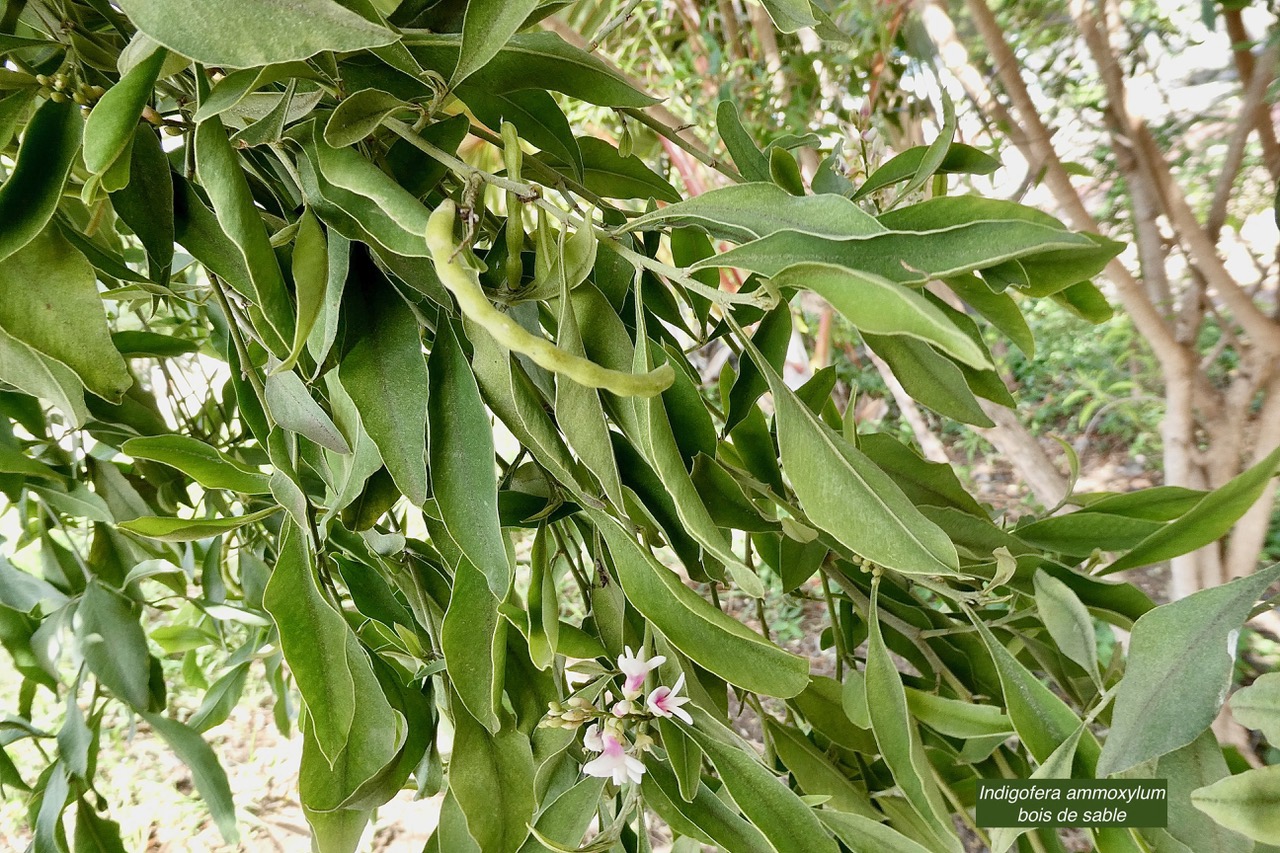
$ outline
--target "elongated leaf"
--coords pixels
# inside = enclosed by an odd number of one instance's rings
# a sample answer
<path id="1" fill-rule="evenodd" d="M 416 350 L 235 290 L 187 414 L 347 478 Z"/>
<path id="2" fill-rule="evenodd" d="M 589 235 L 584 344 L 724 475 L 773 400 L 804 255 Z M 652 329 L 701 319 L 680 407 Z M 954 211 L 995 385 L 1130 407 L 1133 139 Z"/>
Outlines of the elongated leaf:
<path id="1" fill-rule="evenodd" d="M 795 230 L 781 230 L 693 265 L 695 270 L 708 267 L 733 267 L 771 276 L 798 262 L 824 262 L 874 274 L 900 283 L 922 284 L 932 279 L 953 277 L 1005 261 L 1055 250 L 1095 251 L 1096 245 L 1086 237 L 1054 227 L 1032 222 L 979 220 L 930 231 L 888 231 L 842 239 L 803 233 Z"/>
<path id="2" fill-rule="evenodd" d="M 1057 648 L 1100 682 L 1098 668 L 1097 641 L 1092 618 L 1082 602 L 1066 584 L 1039 569 L 1033 577 L 1037 609 Z"/>
<path id="3" fill-rule="evenodd" d="M 227 777 L 216 755 L 200 735 L 181 723 L 158 714 L 144 713 L 143 717 L 156 733 L 160 735 L 191 772 L 196 789 L 205 803 L 224 840 L 231 845 L 236 845 L 239 835 L 236 825 L 235 807 Z"/>
<path id="4" fill-rule="evenodd" d="M 660 762 L 649 762 L 642 780 L 642 792 L 646 802 L 675 832 L 707 844 L 718 845 L 720 849 L 744 853 L 775 853 L 774 849 L 756 827 L 745 820 L 699 780 L 694 797 L 687 802 L 681 795 L 678 783 L 670 768 Z"/>
<path id="5" fill-rule="evenodd" d="M 470 564 L 464 557 L 455 568 L 453 586 L 441 631 L 441 644 L 450 678 L 467 712 L 492 733 L 497 733 L 501 724 L 497 711 L 501 702 L 506 650 L 505 633 L 507 624 L 499 613 L 500 599 L 492 593 L 484 573 Z"/>
<path id="6" fill-rule="evenodd" d="M 995 424 L 984 412 L 966 381 L 963 369 L 924 342 L 913 338 L 885 336 L 863 333 L 864 340 L 874 353 L 886 362 L 897 379 L 912 398 L 941 415 L 981 427 L 991 427 Z"/>
<path id="7" fill-rule="evenodd" d="M 430 453 L 433 490 L 445 526 L 469 562 L 484 573 L 491 591 L 498 598 L 505 598 L 512 579 L 512 572 L 499 519 L 497 503 L 497 482 L 491 424 L 484 408 L 476 381 L 451 325 L 441 324 L 429 360 L 430 388 L 428 404 L 431 427 Z"/>
<path id="8" fill-rule="evenodd" d="M 1191 799 L 1195 807 L 1203 811 L 1224 827 L 1269 845 L 1280 844 L 1280 764 L 1253 769 L 1237 775 L 1226 777 L 1215 783 L 1192 792 Z"/>
<path id="9" fill-rule="evenodd" d="M 914 173 L 889 205 L 894 207 L 901 200 L 925 184 L 942 165 L 951 146 L 957 128 L 957 119 L 952 101 L 944 90 L 940 93 L 944 115 L 937 137 L 926 149 Z"/>
<path id="10" fill-rule="evenodd" d="M 407 106 L 403 101 L 391 94 L 375 89 L 362 89 L 344 98 L 330 116 L 325 126 L 323 134 L 326 143 L 335 148 L 353 145 L 376 131 L 384 119 Z"/>
<path id="11" fill-rule="evenodd" d="M 331 765 L 347 744 L 357 702 L 356 677 L 353 666 L 362 655 L 355 637 L 341 615 L 322 595 L 316 581 L 310 550 L 296 524 L 286 522 L 275 567 L 265 591 L 264 604 L 278 626 L 282 650 L 310 715 L 312 736 Z M 358 698 L 363 704 L 367 697 L 362 693 Z M 366 681 L 374 680 L 370 670 Z"/>
<path id="12" fill-rule="evenodd" d="M 306 210 L 300 218 L 293 253 L 293 273 L 297 304 L 297 321 L 291 353 L 278 370 L 291 370 L 307 344 L 312 330 L 326 302 L 327 289 L 330 283 L 329 262 L 329 252 L 324 231 L 311 211 Z"/>
<path id="13" fill-rule="evenodd" d="M 1099 778 L 1117 773 L 1190 743 L 1214 721 L 1225 700 L 1231 679 L 1240 631 L 1258 597 L 1280 576 L 1280 566 L 1276 566 L 1162 606 L 1144 615 L 1134 625 L 1127 668 L 1115 701 L 1111 728 L 1097 766 Z M 1176 692 L 1166 688 L 1171 684 L 1180 685 Z"/>
<path id="14" fill-rule="evenodd" d="M 221 677 L 210 686 L 196 712 L 186 722 L 194 731 L 201 733 L 220 724 L 226 720 L 239 700 L 248 674 L 249 663 L 238 665 Z"/>
<path id="15" fill-rule="evenodd" d="M 736 105 L 731 101 L 726 100 L 719 103 L 717 109 L 717 129 L 734 163 L 742 174 L 748 181 L 776 187 L 771 182 L 768 160 L 756 145 L 742 123 Z"/>
<path id="16" fill-rule="evenodd" d="M 0 231 L 0 260 L 7 258 L 40 234 L 55 212 L 68 176 L 80 148 L 83 122 L 74 103 L 67 101 L 60 104 L 49 100 L 39 107 L 27 125 L 14 167 L 0 188 L 0 222 L 6 223 Z"/>
<path id="17" fill-rule="evenodd" d="M 1228 776 L 1230 772 L 1214 733 L 1210 729 L 1190 744 L 1161 757 L 1152 776 L 1168 780 L 1168 824 L 1164 831 L 1190 851 L 1212 853 L 1252 853 L 1254 845 L 1250 839 L 1221 825 L 1194 805 L 1193 795 L 1196 790 L 1205 788 Z M 1155 849 L 1164 850 L 1159 841 L 1162 837 L 1157 831 Z"/>
<path id="18" fill-rule="evenodd" d="M 227 489 L 248 494 L 265 494 L 270 492 L 267 477 L 211 446 L 197 439 L 181 435 L 132 438 L 121 446 L 122 451 L 137 459 L 151 459 L 176 468 L 207 488 Z"/>
<path id="19" fill-rule="evenodd" d="M 883 470 L 815 417 L 751 346 L 751 356 L 766 377 L 774 397 L 781 461 L 809 518 L 857 554 L 881 566 L 909 574 L 953 575 L 959 571 L 958 556 L 953 545 L 942 530 L 922 515 Z M 851 514 L 859 519 L 857 524 L 849 524 Z"/>
<path id="20" fill-rule="evenodd" d="M 195 0 L 177 6 L 164 0 L 124 0 L 118 4 L 137 28 L 169 49 L 207 65 L 246 68 L 307 58 L 321 51 L 348 52 L 387 45 L 395 41 L 397 34 L 360 16 L 332 0 Z"/>
<path id="21" fill-rule="evenodd" d="M 918 721 L 943 734 L 963 739 L 1012 734 L 1013 728 L 1010 720 L 999 707 L 951 699 L 912 688 L 905 688 L 907 705 Z"/>
<path id="22" fill-rule="evenodd" d="M 750 183 L 719 188 L 646 214 L 631 221 L 627 230 L 641 230 L 669 226 L 698 226 L 715 238 L 744 243 L 781 232 L 791 232 L 826 237 L 837 240 L 883 233 L 886 229 L 871 216 L 846 199 L 830 195 L 794 196 L 772 183 Z"/>
<path id="23" fill-rule="evenodd" d="M 575 141 L 581 154 L 583 182 L 589 190 L 605 197 L 612 198 L 656 199 L 668 202 L 679 202 L 680 196 L 667 180 L 656 173 L 634 154 L 623 157 L 615 147 L 604 140 L 593 137 L 580 137 Z"/>
<path id="24" fill-rule="evenodd" d="M 614 520 L 594 509 L 589 513 L 599 527 L 615 564 L 619 581 L 629 601 L 678 649 L 700 665 L 728 681 L 751 691 L 784 698 L 798 694 L 808 683 L 808 666 L 805 660 L 784 651 L 713 606 L 686 586 L 674 572 L 662 566 L 639 546 Z"/>
<path id="25" fill-rule="evenodd" d="M 166 50 L 158 49 L 136 65 L 105 93 L 91 111 L 84 127 L 83 154 L 85 165 L 93 174 L 104 174 L 126 150 L 131 143 L 144 107 L 153 95 L 155 83 L 167 56 Z"/>
<path id="26" fill-rule="evenodd" d="M 1106 567 L 1107 573 L 1151 564 L 1193 551 L 1220 538 L 1227 533 L 1239 518 L 1252 507 L 1280 466 L 1280 448 L 1277 448 L 1260 462 L 1207 495 L 1197 504 L 1179 518 L 1153 533 L 1133 548 L 1130 552 Z"/>
<path id="27" fill-rule="evenodd" d="M 867 620 L 869 631 L 866 676 L 867 705 L 872 729 L 884 760 L 911 807 L 920 818 L 940 849 L 961 849 L 951 830 L 948 810 L 935 783 L 915 724 L 908 710 L 907 700 L 900 676 L 883 640 L 878 613 L 878 595 L 874 595 Z"/>
<path id="28" fill-rule="evenodd" d="M 95 579 L 88 583 L 77 610 L 77 638 L 86 663 L 95 677 L 115 695 L 139 711 L 146 711 L 151 703 L 149 680 L 151 660 L 138 612 L 133 603 L 118 592 L 104 586 Z"/>
<path id="29" fill-rule="evenodd" d="M 764 835 L 779 853 L 836 853 L 838 847 L 822 826 L 815 813 L 760 762 L 753 748 L 705 712 L 698 709 L 694 715 L 694 725 L 683 727 L 703 750 L 716 769 L 729 792 L 747 817 Z"/>
<path id="30" fill-rule="evenodd" d="M 270 374 L 265 381 L 265 403 L 277 424 L 337 453 L 348 454 L 352 451 L 347 442 L 329 416 L 311 396 L 302 380 L 292 370 Z"/>
<path id="31" fill-rule="evenodd" d="M 271 247 L 264 223 L 255 204 L 244 172 L 219 118 L 214 117 L 198 125 L 195 137 L 195 154 L 198 177 L 208 194 L 221 230 L 236 248 L 252 289 L 248 294 L 265 318 L 268 327 L 257 331 L 265 337 L 269 348 L 279 357 L 285 357 L 293 334 L 293 310 L 278 262 Z M 217 13 L 220 19 L 228 16 L 225 9 Z"/>
<path id="32" fill-rule="evenodd" d="M 450 80 L 450 86 L 454 87 L 492 60 L 522 25 L 538 4 L 538 0 L 519 0 L 513 3 L 506 0 L 473 0 L 467 4 L 464 20 L 459 58 Z"/>
<path id="33" fill-rule="evenodd" d="M 856 200 L 880 189 L 908 179 L 915 175 L 923 162 L 930 146 L 916 146 L 896 155 L 873 172 L 851 197 Z M 943 174 L 990 174 L 1000 167 L 999 160 L 974 147 L 960 143 L 951 143 L 936 171 Z"/>
<path id="34" fill-rule="evenodd" d="M 934 345 L 957 359 L 978 369 L 990 368 L 990 362 L 978 346 L 931 303 L 916 292 L 882 278 L 823 263 L 803 263 L 786 268 L 772 278 L 778 288 L 792 287 L 810 290 L 822 296 L 859 330 L 880 335 L 905 335 Z"/>
<path id="35" fill-rule="evenodd" d="M 466 817 L 468 831 L 483 851 L 498 853 L 515 853 L 528 837 L 535 807 L 533 758 L 528 737 L 510 724 L 493 734 L 463 710 L 454 716 L 455 734 L 450 768 L 449 787 Z"/>
<path id="36" fill-rule="evenodd" d="M 1080 719 L 1062 699 L 1024 666 L 1016 658 L 975 615 L 971 617 L 996 666 L 1004 696 L 1006 710 L 1018 735 L 1032 756 L 1041 762 L 1046 762 L 1061 745 L 1080 730 Z M 1081 738 L 1076 757 L 1077 764 L 1085 773 L 1092 774 L 1098 758 L 1099 747 L 1096 738 L 1087 730 Z"/>
<path id="37" fill-rule="evenodd" d="M 531 89 L 508 92 L 493 92 L 479 86 L 463 86 L 459 92 L 460 97 L 480 120 L 490 127 L 500 127 L 503 121 L 509 121 L 517 128 L 521 139 L 539 148 L 552 159 L 570 165 L 574 179 L 583 180 L 583 156 L 568 120 L 552 95 L 545 90 Z"/>
<path id="38" fill-rule="evenodd" d="M 171 358 L 189 354 L 199 351 L 200 343 L 173 336 L 144 331 L 126 330 L 111 333 L 111 340 L 116 349 L 125 357 Z"/>
<path id="39" fill-rule="evenodd" d="M 840 840 L 852 850 L 873 850 L 879 853 L 929 853 L 929 848 L 924 847 L 890 827 L 884 824 L 861 815 L 829 811 L 819 811 L 819 816 L 823 822 Z"/>
<path id="40" fill-rule="evenodd" d="M 120 528 L 148 538 L 171 542 L 185 542 L 211 538 L 266 518 L 280 510 L 280 506 L 273 506 L 247 515 L 225 518 L 203 519 L 188 519 L 171 517 L 146 516 L 119 523 Z"/>
<path id="41" fill-rule="evenodd" d="M 469 83 L 496 92 L 509 92 L 527 89 L 549 89 L 598 106 L 619 107 L 644 107 L 656 103 L 654 99 L 636 90 L 596 57 L 567 43 L 557 35 L 549 32 L 530 32 L 513 35 L 480 71 L 471 75 Z M 462 38 L 462 34 L 416 32 L 405 37 L 404 42 L 420 63 L 429 68 L 457 68 Z"/>
<path id="42" fill-rule="evenodd" d="M 84 387 L 76 374 L 60 362 L 39 353 L 0 329 L 0 378 L 30 395 L 47 400 L 57 407 L 68 421 L 77 427 L 82 425 L 89 419 L 89 412 L 86 405 Z"/>
<path id="43" fill-rule="evenodd" d="M 863 815 L 874 820 L 878 813 L 871 807 L 868 792 L 853 783 L 845 772 L 836 767 L 815 745 L 794 729 L 768 720 L 766 727 L 776 753 L 795 779 L 800 789 L 810 796 L 829 795 L 828 806 L 839 811 Z"/>
<path id="44" fill-rule="evenodd" d="M 112 344 L 104 309 L 96 288 L 94 271 L 84 257 L 70 245 L 57 229 L 51 228 L 27 242 L 22 248 L 0 261 L 0 329 L 33 350 L 70 368 L 91 392 L 109 401 L 118 402 L 134 381 L 123 359 Z"/>

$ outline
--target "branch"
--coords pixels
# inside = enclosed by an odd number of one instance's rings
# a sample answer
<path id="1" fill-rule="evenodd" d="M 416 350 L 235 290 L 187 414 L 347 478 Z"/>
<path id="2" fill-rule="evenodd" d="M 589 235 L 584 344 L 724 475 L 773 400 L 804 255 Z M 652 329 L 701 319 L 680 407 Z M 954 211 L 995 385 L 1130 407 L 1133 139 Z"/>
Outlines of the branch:
<path id="1" fill-rule="evenodd" d="M 1257 116 L 1259 109 L 1263 104 L 1267 89 L 1275 76 L 1275 67 L 1280 58 L 1280 41 L 1274 41 L 1265 50 L 1255 68 L 1252 77 L 1248 79 L 1239 114 L 1218 181 L 1216 185 L 1207 224 L 1208 235 L 1216 242 L 1227 215 L 1227 209 L 1236 178 L 1242 165 L 1250 132 L 1258 125 Z M 1260 137 L 1266 135 L 1260 131 Z"/>
<path id="2" fill-rule="evenodd" d="M 1230 309 L 1238 322 L 1251 336 L 1253 344 L 1280 357 L 1280 329 L 1258 307 L 1227 270 L 1217 253 L 1216 243 L 1196 219 L 1181 189 L 1173 179 L 1169 165 L 1144 121 L 1130 114 L 1123 75 L 1105 31 L 1086 0 L 1072 0 L 1071 12 L 1099 71 L 1108 99 L 1106 112 L 1114 143 L 1118 146 L 1129 144 L 1142 173 L 1128 175 L 1131 182 L 1147 179 L 1154 186 L 1162 207 L 1174 230 L 1208 283 Z"/>
<path id="3" fill-rule="evenodd" d="M 1040 163 L 1044 171 L 1044 183 L 1050 189 L 1071 226 L 1079 230 L 1101 232 L 1098 223 L 1088 212 L 1052 144 L 1052 135 L 1036 107 L 1020 74 L 1019 67 L 999 25 L 984 0 L 967 0 L 967 6 L 1006 91 L 1018 114 L 1018 122 L 996 99 L 980 73 L 971 66 L 942 0 L 933 0 L 922 11 L 926 28 L 948 67 L 966 89 L 970 97 L 992 116 L 996 123 L 1009 128 L 1011 138 L 1029 164 Z M 1185 350 L 1131 272 L 1116 258 L 1106 266 L 1107 276 L 1116 287 L 1118 296 L 1140 332 L 1150 343 L 1162 366 L 1174 371 L 1186 358 Z"/>
<path id="4" fill-rule="evenodd" d="M 1228 3 L 1223 13 L 1228 35 L 1231 40 L 1238 76 L 1242 83 L 1253 80 L 1255 73 L 1255 59 L 1250 47 L 1252 41 L 1244 24 L 1240 8 L 1230 8 Z M 1259 103 L 1254 116 L 1262 145 L 1264 160 L 1273 181 L 1280 181 L 1280 143 L 1277 139 L 1269 105 Z"/>

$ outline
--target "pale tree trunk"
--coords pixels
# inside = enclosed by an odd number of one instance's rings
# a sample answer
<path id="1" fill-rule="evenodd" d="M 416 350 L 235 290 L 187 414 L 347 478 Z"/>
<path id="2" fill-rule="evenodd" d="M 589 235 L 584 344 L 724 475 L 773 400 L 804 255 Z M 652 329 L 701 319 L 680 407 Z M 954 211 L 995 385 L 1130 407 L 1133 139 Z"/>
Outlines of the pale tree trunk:
<path id="1" fill-rule="evenodd" d="M 1280 384 L 1273 378 L 1280 355 L 1280 325 L 1258 308 L 1249 289 L 1230 275 L 1216 251 L 1224 201 L 1216 203 L 1205 226 L 1196 219 L 1167 161 L 1144 122 L 1130 109 L 1125 81 L 1106 21 L 1097 16 L 1106 4 L 1072 0 L 1072 13 L 1107 93 L 1106 113 L 1116 159 L 1129 190 L 1142 277 L 1138 278 L 1117 259 L 1105 269 L 1121 303 L 1156 356 L 1164 379 L 1167 410 L 1162 426 L 1165 483 L 1199 489 L 1218 487 L 1280 445 Z M 1077 229 L 1100 232 L 1052 144 L 1053 134 L 1037 108 L 1004 33 L 984 0 L 966 0 L 966 7 L 1011 107 L 1006 107 L 991 88 L 985 75 L 974 67 L 942 0 L 919 0 L 920 17 L 945 66 L 991 123 L 1004 127 L 1034 174 L 1043 169 L 1043 183 L 1053 194 L 1066 220 Z M 1172 561 L 1171 585 L 1174 598 L 1255 570 L 1276 491 L 1273 483 L 1226 540 Z M 1269 49 L 1257 58 L 1244 49 L 1234 56 L 1242 79 L 1241 108 L 1229 153 L 1240 150 L 1251 131 L 1259 134 L 1269 170 L 1280 174 L 1280 150 L 1261 94 L 1274 77 L 1277 49 Z M 1215 314 L 1242 366 L 1226 388 L 1213 388 L 1194 345 L 1207 310 Z M 1176 292 L 1168 264 L 1179 249 L 1191 267 L 1192 277 Z M 1215 194 L 1227 199 L 1243 158 L 1229 155 Z M 1234 41 L 1244 41 L 1238 13 L 1226 20 Z M 1266 392 L 1262 413 L 1254 416 L 1252 408 L 1258 392 Z M 1169 223 L 1173 233 L 1162 233 L 1159 222 Z"/>

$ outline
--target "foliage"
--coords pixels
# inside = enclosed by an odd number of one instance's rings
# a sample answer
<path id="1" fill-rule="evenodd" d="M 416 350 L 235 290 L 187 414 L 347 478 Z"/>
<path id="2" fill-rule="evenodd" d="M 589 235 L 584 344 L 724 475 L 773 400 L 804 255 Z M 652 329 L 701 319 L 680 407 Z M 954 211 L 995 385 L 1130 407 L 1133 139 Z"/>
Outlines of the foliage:
<path id="1" fill-rule="evenodd" d="M 445 799 L 431 851 L 577 849 L 595 823 L 589 850 L 644 849 L 647 810 L 680 835 L 730 850 L 962 849 L 954 819 L 971 820 L 975 782 L 1071 764 L 1075 776 L 1198 767 L 1173 804 L 1169 835 L 1189 846 L 1206 832 L 1247 844 L 1210 821 L 1274 842 L 1273 823 L 1248 804 L 1274 773 L 1229 774 L 1209 730 L 1231 679 L 1227 649 L 1279 568 L 1162 607 L 1106 573 L 1193 550 L 1223 534 L 1280 466 L 1280 452 L 1212 494 L 1178 489 L 1072 497 L 1080 511 L 999 528 L 953 473 L 885 434 L 863 434 L 831 404 L 832 371 L 792 390 L 780 378 L 796 291 L 826 295 L 921 404 L 960 422 L 986 423 L 974 395 L 1011 405 L 983 331 L 1016 329 L 1023 304 L 1048 298 L 1095 319 L 1110 313 L 1090 279 L 1121 247 L 1017 203 L 957 195 L 866 210 L 835 175 L 808 189 L 788 147 L 757 148 L 732 109 L 718 111 L 729 185 L 684 199 L 660 171 L 565 118 L 569 103 L 638 111 L 654 103 L 599 59 L 537 26 L 558 3 L 190 2 L 5 4 L 3 136 L 10 172 L 0 191 L 0 250 L 0 482 L 19 527 L 0 568 L 0 638 L 23 682 L 3 727 L 5 748 L 32 739 L 47 760 L 33 775 L 0 752 L 0 784 L 29 794 L 36 850 L 121 849 L 117 828 L 92 788 L 105 709 L 126 708 L 190 766 L 196 789 L 228 841 L 236 837 L 235 793 L 202 733 L 226 719 L 250 675 L 272 686 L 279 726 L 303 731 L 299 793 L 319 851 L 353 850 L 372 811 L 406 786 Z M 825 601 L 836 670 L 823 676 L 721 605 L 765 594 L 765 580 Z M 945 189 L 955 123 L 949 115 L 937 139 L 868 183 Z M 705 397 L 687 354 L 715 340 L 743 354 Z M 1133 630 L 1132 652 L 1098 667 L 1093 620 Z M 177 719 L 168 702 L 178 660 L 183 681 L 209 685 L 195 716 Z M 782 30 L 817 23 L 807 2 L 764 3 Z M 211 394 L 181 394 L 182 376 L 212 364 L 223 378 Z M 36 726 L 32 709 L 50 695 L 68 710 L 57 733 Z M 765 738 L 767 764 L 729 723 L 746 709 Z M 941 279 L 975 312 L 962 313 L 921 285 Z M 1133 833 L 1103 831 L 1099 850 L 1138 849 Z M 755 272 L 739 290 L 719 286 L 728 266 Z M 559 602 L 572 585 L 587 611 L 569 619 Z M 472 165 L 469 152 L 487 144 L 491 170 Z"/>

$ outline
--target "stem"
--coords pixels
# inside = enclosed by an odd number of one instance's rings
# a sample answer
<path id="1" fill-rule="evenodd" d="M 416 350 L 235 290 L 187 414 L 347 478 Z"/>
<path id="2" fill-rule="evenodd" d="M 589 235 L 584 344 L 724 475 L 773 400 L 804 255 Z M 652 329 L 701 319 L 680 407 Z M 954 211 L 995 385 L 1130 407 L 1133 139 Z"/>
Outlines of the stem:
<path id="1" fill-rule="evenodd" d="M 734 183 L 743 183 L 747 181 L 740 173 L 724 164 L 704 150 L 682 137 L 676 128 L 671 127 L 644 111 L 636 108 L 623 108 L 619 111 L 629 118 L 633 118 L 651 129 L 686 152 L 705 165 L 719 172 Z"/>
<path id="2" fill-rule="evenodd" d="M 846 655 L 845 639 L 838 618 L 836 605 L 830 587 L 825 567 L 820 567 L 819 575 L 821 580 L 822 588 L 833 630 L 833 637 L 836 650 L 835 677 L 836 681 L 843 681 L 843 668 Z"/>

